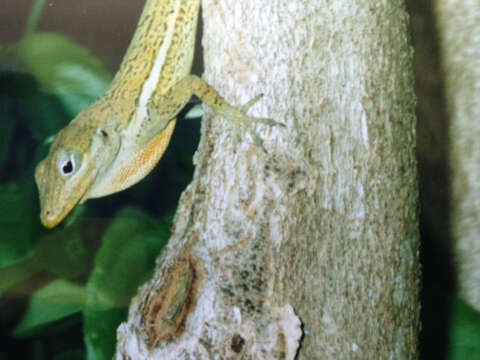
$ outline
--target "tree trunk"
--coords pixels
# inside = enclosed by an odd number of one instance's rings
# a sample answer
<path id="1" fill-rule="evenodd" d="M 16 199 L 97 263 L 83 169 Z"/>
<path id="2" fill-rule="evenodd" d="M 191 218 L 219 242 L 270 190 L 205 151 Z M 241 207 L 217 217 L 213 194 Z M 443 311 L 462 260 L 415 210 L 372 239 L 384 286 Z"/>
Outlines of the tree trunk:
<path id="1" fill-rule="evenodd" d="M 245 0 L 203 1 L 205 79 L 232 103 L 241 105 L 260 92 L 266 95 L 249 113 L 255 116 L 270 117 L 285 124 L 286 128 L 258 125 L 255 130 L 262 137 L 265 149 L 255 146 L 249 134 L 233 149 L 234 129 L 220 117 L 212 118 L 208 111 L 202 125 L 202 137 L 195 159 L 196 169 L 193 181 L 182 195 L 169 244 L 159 259 L 156 273 L 133 300 L 128 321 L 118 328 L 117 358 L 206 359 L 293 359 L 298 350 L 298 359 L 416 359 L 419 322 L 419 282 L 416 160 L 412 54 L 407 35 L 408 18 L 402 1 L 318 0 Z"/>
<path id="2" fill-rule="evenodd" d="M 480 163 L 480 89 L 479 85 L 480 81 L 480 2 L 471 0 L 458 0 L 442 1 L 436 0 L 435 9 L 440 40 L 449 122 L 449 146 L 451 231 L 455 249 L 456 265 L 459 292 L 470 304 L 480 311 Z"/>

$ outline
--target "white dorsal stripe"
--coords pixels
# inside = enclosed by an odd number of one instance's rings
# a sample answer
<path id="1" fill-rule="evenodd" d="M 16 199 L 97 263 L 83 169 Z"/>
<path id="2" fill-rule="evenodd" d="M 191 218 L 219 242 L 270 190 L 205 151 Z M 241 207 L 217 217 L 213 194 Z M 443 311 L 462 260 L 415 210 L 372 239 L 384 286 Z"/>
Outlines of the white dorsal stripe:
<path id="1" fill-rule="evenodd" d="M 182 3 L 182 1 L 175 1 L 175 5 L 174 12 L 169 14 L 167 29 L 165 36 L 156 56 L 150 73 L 142 88 L 142 90 L 139 99 L 137 111 L 132 115 L 134 119 L 131 122 L 135 129 L 131 129 L 135 134 L 139 128 L 139 125 L 145 120 L 148 115 L 147 110 L 147 104 L 157 86 L 159 80 L 159 76 L 164 64 L 168 49 L 170 48 L 177 18 L 178 13 Z"/>

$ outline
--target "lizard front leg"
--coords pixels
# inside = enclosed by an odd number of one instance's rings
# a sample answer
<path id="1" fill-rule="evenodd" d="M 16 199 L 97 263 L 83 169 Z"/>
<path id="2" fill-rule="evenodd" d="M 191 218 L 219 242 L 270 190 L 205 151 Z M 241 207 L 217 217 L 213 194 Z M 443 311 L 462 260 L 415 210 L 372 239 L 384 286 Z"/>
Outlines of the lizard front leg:
<path id="1" fill-rule="evenodd" d="M 268 118 L 259 118 L 246 115 L 248 109 L 264 95 L 258 95 L 242 106 L 232 106 L 211 86 L 204 80 L 198 76 L 190 74 L 185 77 L 171 88 L 166 93 L 159 96 L 152 96 L 149 105 L 149 114 L 154 118 L 167 118 L 176 114 L 166 114 L 161 110 L 166 109 L 171 109 L 177 113 L 186 103 L 191 96 L 195 95 L 199 98 L 217 114 L 222 116 L 233 125 L 238 128 L 239 126 L 247 129 L 257 146 L 263 147 L 261 138 L 257 135 L 251 127 L 252 123 L 262 123 L 271 126 L 277 125 L 282 126 L 285 125 Z M 238 142 L 239 136 L 238 130 L 235 137 L 234 146 Z"/>

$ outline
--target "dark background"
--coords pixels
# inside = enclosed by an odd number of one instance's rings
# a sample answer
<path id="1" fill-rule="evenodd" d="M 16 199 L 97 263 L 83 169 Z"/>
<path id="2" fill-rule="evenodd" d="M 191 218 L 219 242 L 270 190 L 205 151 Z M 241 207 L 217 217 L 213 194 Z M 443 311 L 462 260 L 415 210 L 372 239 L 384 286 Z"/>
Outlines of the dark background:
<path id="1" fill-rule="evenodd" d="M 109 70 L 113 72 L 117 70 L 130 41 L 143 7 L 145 0 L 52 0 L 47 1 L 38 24 L 38 31 L 49 31 L 62 33 L 89 49 L 102 60 Z M 33 2 L 32 0 L 2 0 L 0 8 L 0 44 L 12 43 L 19 40 L 25 27 L 28 14 Z M 198 74 L 201 65 L 198 55 L 193 66 L 193 72 Z"/>

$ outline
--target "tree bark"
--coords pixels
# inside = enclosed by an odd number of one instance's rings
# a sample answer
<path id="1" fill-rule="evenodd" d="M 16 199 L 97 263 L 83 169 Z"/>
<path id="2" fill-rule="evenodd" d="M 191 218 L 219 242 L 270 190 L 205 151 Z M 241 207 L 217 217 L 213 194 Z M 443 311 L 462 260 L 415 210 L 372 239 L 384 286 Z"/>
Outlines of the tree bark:
<path id="1" fill-rule="evenodd" d="M 203 121 L 201 142 L 195 157 L 196 168 L 193 181 L 182 195 L 169 244 L 160 257 L 155 275 L 132 302 L 128 321 L 120 326 L 118 332 L 117 358 L 206 359 L 293 359 L 298 351 L 298 359 L 416 359 L 419 322 L 418 202 L 415 151 L 415 130 L 412 53 L 407 34 L 408 17 L 402 1 L 318 0 L 244 0 L 204 1 L 203 3 L 205 79 L 232 103 L 242 104 L 260 92 L 266 95 L 249 113 L 254 116 L 270 117 L 285 124 L 286 128 L 258 125 L 255 129 L 264 141 L 265 151 L 255 145 L 248 134 L 234 149 L 234 129 L 220 117 L 212 118 L 210 111 Z"/>
<path id="2" fill-rule="evenodd" d="M 448 139 L 449 147 L 451 231 L 455 250 L 455 258 L 459 292 L 471 305 L 480 311 L 480 160 L 480 109 L 478 105 L 480 101 L 480 30 L 480 2 L 471 0 L 460 0 L 440 1 L 434 1 L 437 21 L 437 27 L 440 38 L 442 64 L 445 82 L 445 89 L 449 119 Z"/>

